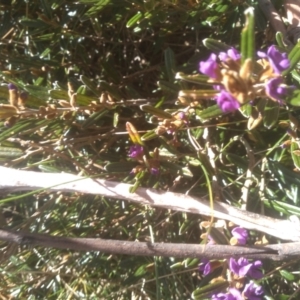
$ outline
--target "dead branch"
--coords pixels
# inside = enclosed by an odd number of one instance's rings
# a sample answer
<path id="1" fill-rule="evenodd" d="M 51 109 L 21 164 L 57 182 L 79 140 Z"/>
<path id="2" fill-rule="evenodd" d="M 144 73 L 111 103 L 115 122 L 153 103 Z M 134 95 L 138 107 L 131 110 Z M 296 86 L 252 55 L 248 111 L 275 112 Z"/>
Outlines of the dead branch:
<path id="1" fill-rule="evenodd" d="M 4 190 L 12 192 L 19 191 L 32 191 L 40 189 L 67 192 L 75 192 L 101 195 L 111 199 L 117 199 L 129 201 L 144 205 L 169 209 L 177 211 L 186 212 L 208 216 L 212 215 L 217 218 L 226 220 L 250 230 L 256 230 L 284 240 L 300 241 L 300 226 L 288 220 L 281 220 L 272 218 L 238 209 L 227 204 L 215 201 L 213 212 L 207 199 L 188 196 L 183 194 L 168 192 L 162 192 L 152 189 L 140 188 L 134 193 L 129 192 L 130 184 L 115 182 L 99 179 L 86 178 L 64 173 L 45 173 L 19 170 L 2 167 L 0 167 L 0 191 Z"/>

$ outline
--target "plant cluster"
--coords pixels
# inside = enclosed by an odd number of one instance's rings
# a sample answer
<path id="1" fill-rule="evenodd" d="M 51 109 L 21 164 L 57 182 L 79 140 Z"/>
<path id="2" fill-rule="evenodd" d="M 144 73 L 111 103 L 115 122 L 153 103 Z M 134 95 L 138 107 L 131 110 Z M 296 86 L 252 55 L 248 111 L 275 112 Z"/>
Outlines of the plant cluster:
<path id="1" fill-rule="evenodd" d="M 299 217 L 300 182 L 299 105 L 299 43 L 289 50 L 280 33 L 274 36 L 271 43 L 263 37 L 267 23 L 255 1 L 139 1 L 96 0 L 52 1 L 2 1 L 0 15 L 1 54 L 0 61 L 0 164 L 13 168 L 56 173 L 65 172 L 132 184 L 132 193 L 141 186 L 205 197 L 212 201 L 224 201 L 231 205 L 278 218 Z M 233 258 L 223 261 L 201 261 L 194 259 L 155 258 L 118 256 L 101 253 L 76 253 L 72 251 L 11 246 L 1 241 L 0 267 L 4 278 L 0 283 L 1 296 L 5 298 L 48 299 L 127 299 L 131 298 L 152 299 L 261 299 L 265 297 L 286 299 L 298 290 L 298 261 L 288 264 Z M 0 208 L 1 226 L 16 230 L 22 229 L 61 236 L 90 237 L 149 242 L 199 243 L 204 230 L 199 224 L 205 219 L 196 215 L 140 206 L 97 196 L 78 194 L 63 194 L 46 190 L 22 195 L 16 191 L 4 191 Z M 232 232 L 233 238 L 227 244 L 248 246 L 255 242 L 281 242 L 273 237 L 235 227 Z M 215 237 L 214 224 L 210 224 L 206 239 L 223 244 Z"/>

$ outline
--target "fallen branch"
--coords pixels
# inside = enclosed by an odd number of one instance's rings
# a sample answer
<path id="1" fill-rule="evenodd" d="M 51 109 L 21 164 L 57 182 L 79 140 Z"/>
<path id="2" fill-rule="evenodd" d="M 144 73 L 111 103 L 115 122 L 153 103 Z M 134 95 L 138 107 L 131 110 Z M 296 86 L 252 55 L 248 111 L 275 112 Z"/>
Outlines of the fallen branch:
<path id="1" fill-rule="evenodd" d="M 157 256 L 183 258 L 192 258 L 223 259 L 233 257 L 244 257 L 256 259 L 261 259 L 284 260 L 299 257 L 300 253 L 300 243 L 291 243 L 262 246 L 240 246 L 218 245 L 208 245 L 169 243 L 131 242 L 133 241 L 106 240 L 97 238 L 75 238 L 51 236 L 50 235 L 29 233 L 21 231 L 17 232 L 8 230 L 0 229 L 0 240 L 30 246 L 39 246 L 63 249 L 69 249 L 79 251 L 100 251 L 105 253 L 116 254 L 136 255 L 143 256 Z"/>
<path id="2" fill-rule="evenodd" d="M 146 205 L 179 211 L 209 216 L 213 213 L 214 217 L 230 221 L 235 224 L 250 230 L 256 230 L 284 240 L 300 241 L 300 229 L 299 224 L 294 223 L 289 220 L 280 220 L 241 210 L 221 202 L 214 202 L 214 212 L 211 208 L 209 203 L 206 199 L 193 197 L 183 194 L 168 192 L 162 192 L 152 189 L 140 188 L 134 193 L 129 192 L 130 185 L 128 184 L 97 179 L 86 178 L 64 173 L 45 173 L 26 171 L 0 167 L 0 188 L 10 192 L 19 191 L 33 191 L 39 189 L 46 189 L 55 191 L 70 192 L 75 192 L 101 195 L 110 198 L 124 200 Z"/>

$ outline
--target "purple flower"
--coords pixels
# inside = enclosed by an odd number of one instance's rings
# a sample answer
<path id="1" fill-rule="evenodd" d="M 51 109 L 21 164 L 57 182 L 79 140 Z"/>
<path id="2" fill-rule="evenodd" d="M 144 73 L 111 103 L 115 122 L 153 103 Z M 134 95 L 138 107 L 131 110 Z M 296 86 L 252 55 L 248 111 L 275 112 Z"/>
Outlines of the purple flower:
<path id="1" fill-rule="evenodd" d="M 269 59 L 268 60 L 271 66 L 276 74 L 281 74 L 281 72 L 289 68 L 290 64 L 287 53 L 282 53 L 276 49 L 275 45 L 273 45 L 269 47 L 267 51 L 267 54 L 258 50 L 257 55 L 261 58 Z"/>
<path id="2" fill-rule="evenodd" d="M 257 285 L 252 281 L 245 286 L 243 293 L 243 295 L 247 297 L 248 300 L 261 300 L 264 292 L 262 287 Z"/>
<path id="3" fill-rule="evenodd" d="M 159 173 L 159 168 L 151 167 L 150 172 L 151 174 L 157 176 Z"/>
<path id="4" fill-rule="evenodd" d="M 207 259 L 202 259 L 202 263 L 199 266 L 199 271 L 203 272 L 204 277 L 205 276 L 209 274 L 212 270 L 211 268 L 211 264 L 209 260 Z"/>
<path id="5" fill-rule="evenodd" d="M 233 288 L 231 288 L 227 294 L 223 293 L 220 293 L 212 296 L 212 300 L 243 300 L 243 298 L 241 294 L 237 289 Z"/>
<path id="6" fill-rule="evenodd" d="M 248 234 L 247 230 L 241 227 L 237 227 L 235 228 L 231 231 L 231 232 L 234 238 L 235 237 L 237 240 L 239 245 L 245 245 L 247 241 L 248 235 Z"/>
<path id="7" fill-rule="evenodd" d="M 134 158 L 136 158 L 142 155 L 143 154 L 143 150 L 144 150 L 142 146 L 138 145 L 132 145 L 134 146 L 130 146 L 129 155 L 128 153 L 129 157 Z"/>
<path id="8" fill-rule="evenodd" d="M 234 258 L 230 258 L 229 263 L 229 267 L 231 271 L 240 277 L 244 277 L 247 275 L 252 278 L 257 279 L 261 279 L 263 276 L 261 269 L 262 265 L 262 261 L 255 261 L 251 263 L 245 258 L 242 257 L 237 260 L 237 262 Z"/>
<path id="9" fill-rule="evenodd" d="M 278 78 L 274 78 L 268 81 L 266 85 L 266 94 L 273 99 L 274 99 L 281 103 L 282 102 L 284 97 L 289 93 L 289 88 L 285 85 L 282 82 L 282 78 L 280 77 L 276 77 Z"/>
<path id="10" fill-rule="evenodd" d="M 186 119 L 186 116 L 185 112 L 181 111 L 180 111 L 178 115 L 179 119 L 182 120 Z"/>
<path id="11" fill-rule="evenodd" d="M 201 61 L 200 64 L 200 72 L 210 77 L 210 78 L 217 79 L 218 75 L 219 67 L 217 61 L 217 55 L 212 53 L 208 59 L 207 61 Z"/>
<path id="12" fill-rule="evenodd" d="M 18 90 L 18 89 L 14 84 L 10 83 L 8 85 L 8 89 L 11 90 Z"/>
<path id="13" fill-rule="evenodd" d="M 237 110 L 240 106 L 239 102 L 234 98 L 231 94 L 224 90 L 222 90 L 217 96 L 216 102 L 223 112 L 231 112 Z"/>
<path id="14" fill-rule="evenodd" d="M 228 59 L 231 59 L 235 61 L 239 60 L 241 57 L 240 53 L 234 48 L 230 48 L 230 49 L 226 51 L 228 52 L 220 52 L 219 57 L 219 59 L 223 62 L 224 62 Z"/>

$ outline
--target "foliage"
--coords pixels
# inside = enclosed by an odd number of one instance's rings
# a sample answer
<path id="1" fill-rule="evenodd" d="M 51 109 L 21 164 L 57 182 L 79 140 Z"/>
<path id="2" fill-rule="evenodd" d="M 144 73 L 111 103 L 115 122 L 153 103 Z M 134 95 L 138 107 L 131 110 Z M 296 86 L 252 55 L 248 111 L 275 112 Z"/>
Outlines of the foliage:
<path id="1" fill-rule="evenodd" d="M 199 75 L 199 61 L 207 59 L 210 52 L 201 42 L 209 37 L 239 49 L 241 32 L 245 22 L 244 10 L 250 5 L 254 6 L 257 17 L 255 39 L 257 50 L 273 43 L 265 39 L 263 32 L 267 24 L 255 1 L 195 1 L 178 1 L 53 0 L 45 1 L 2 1 L 0 15 L 1 57 L 0 116 L 0 163 L 10 167 L 46 172 L 65 172 L 131 183 L 133 192 L 139 185 L 206 197 L 209 188 L 213 188 L 215 199 L 225 200 L 233 205 L 245 204 L 247 210 L 259 212 L 275 217 L 299 216 L 299 175 L 293 168 L 299 169 L 299 145 L 297 141 L 299 95 L 295 92 L 287 109 L 282 109 L 270 102 L 262 103 L 263 118 L 249 129 L 247 111 L 224 114 L 210 101 L 197 98 L 197 94 L 212 93 L 203 75 Z M 4 279 L 0 283 L 2 297 L 34 299 L 182 299 L 191 297 L 193 291 L 207 285 L 209 279 L 198 272 L 199 260 L 187 259 L 182 261 L 171 258 L 133 257 L 23 247 L 2 243 L 1 268 Z M 66 194 L 44 192 L 1 204 L 1 226 L 63 236 L 90 237 L 160 242 L 199 243 L 201 234 L 206 231 L 198 225 L 204 220 L 195 215 L 161 210 L 88 195 Z M 265 264 L 264 288 L 270 297 L 290 295 L 297 289 L 291 284 L 298 281 L 298 263 L 281 265 L 269 262 Z M 130 150 L 135 144 L 143 147 L 142 157 L 135 157 Z M 288 80 L 298 87 L 299 75 L 295 68 Z M 253 240 L 264 239 L 258 233 L 250 232 Z M 185 97 L 184 101 L 177 100 L 178 94 Z M 299 59 L 294 58 L 293 69 Z M 272 242 L 277 242 L 271 237 L 266 237 Z M 295 50 L 289 56 L 292 61 Z"/>

